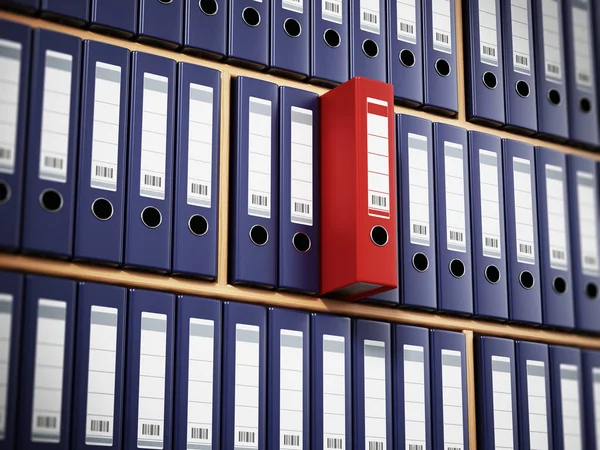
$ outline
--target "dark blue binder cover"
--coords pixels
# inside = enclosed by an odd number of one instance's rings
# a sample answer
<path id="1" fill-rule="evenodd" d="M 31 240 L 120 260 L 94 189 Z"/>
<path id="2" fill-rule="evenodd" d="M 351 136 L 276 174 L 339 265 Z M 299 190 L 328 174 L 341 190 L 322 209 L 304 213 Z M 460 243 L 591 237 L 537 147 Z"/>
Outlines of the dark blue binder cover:
<path id="1" fill-rule="evenodd" d="M 229 246 L 230 251 L 229 264 L 229 282 L 237 284 L 251 284 L 266 287 L 275 287 L 277 283 L 278 235 L 278 195 L 279 165 L 277 148 L 278 140 L 278 87 L 274 84 L 259 80 L 243 77 L 233 79 L 231 85 L 232 91 L 230 187 L 231 197 L 230 203 Z"/>
<path id="2" fill-rule="evenodd" d="M 267 318 L 266 309 L 262 306 L 225 302 L 223 307 L 224 311 L 223 324 L 223 370 L 221 407 L 222 411 L 222 423 L 221 450 L 234 450 L 240 448 L 266 449 L 266 425 L 267 366 L 266 350 Z"/>
<path id="3" fill-rule="evenodd" d="M 17 421 L 17 431 L 16 450 L 42 450 L 47 449 L 66 450 L 70 449 L 71 407 L 75 329 L 76 285 L 74 281 L 27 274 L 25 284 L 25 295 L 23 305 L 23 330 L 28 330 L 22 335 L 19 402 Z"/>
<path id="4" fill-rule="evenodd" d="M 309 26 L 310 16 L 310 2 L 303 0 L 284 0 L 271 3 L 270 12 L 270 43 L 269 62 L 270 72 L 279 75 L 301 80 L 308 78 L 310 58 L 310 31 Z"/>
<path id="5" fill-rule="evenodd" d="M 220 448 L 220 429 L 221 361 L 222 305 L 220 301 L 188 296 L 177 296 L 176 364 L 175 371 L 173 431 L 174 437 L 174 449 L 188 449 L 216 450 Z"/>
<path id="6" fill-rule="evenodd" d="M 129 96 L 129 65 L 130 53 L 128 49 L 92 41 L 84 41 L 79 154 L 75 227 L 74 258 L 90 260 L 116 265 L 121 265 L 123 258 L 123 243 L 125 212 L 125 189 Z"/>
<path id="7" fill-rule="evenodd" d="M 78 298 L 73 391 L 72 448 L 100 449 L 109 448 L 115 450 L 122 449 L 123 425 L 123 411 L 127 298 L 127 290 L 121 287 L 84 282 L 79 282 L 78 287 Z"/>
<path id="8" fill-rule="evenodd" d="M 2 219 L 0 223 L 0 248 L 16 251 L 20 245 L 22 225 L 21 220 L 21 213 L 23 202 L 23 190 L 25 153 L 26 147 L 27 119 L 32 33 L 29 27 L 9 21 L 0 20 L 0 64 L 3 68 L 0 80 L 0 89 L 3 98 L 0 102 L 0 107 L 3 111 L 3 142 L 0 146 L 0 215 Z"/>
<path id="9" fill-rule="evenodd" d="M 572 271 L 569 215 L 568 208 L 566 155 L 559 151 L 541 147 L 535 147 L 536 181 L 541 278 L 542 308 L 543 324 L 552 327 L 560 327 L 571 328 L 575 327 L 574 310 L 574 289 Z"/>
<path id="10" fill-rule="evenodd" d="M 51 31 L 36 29 L 33 34 L 34 38 L 29 111 L 29 126 L 27 136 L 27 154 L 25 194 L 23 201 L 22 247 L 24 251 L 50 254 L 60 257 L 70 257 L 73 249 L 74 213 L 78 141 L 80 72 L 81 60 L 81 42 L 79 38 Z"/>
<path id="11" fill-rule="evenodd" d="M 270 19 L 269 15 L 270 3 L 265 1 L 247 0 L 230 0 L 228 16 L 228 23 L 227 58 L 230 63 L 238 64 L 259 70 L 263 69 L 269 64 L 269 47 Z"/>
<path id="12" fill-rule="evenodd" d="M 179 63 L 178 68 L 177 121 L 177 138 L 176 142 L 173 235 L 172 272 L 212 279 L 216 279 L 217 271 L 218 219 L 219 184 L 221 72 L 211 69 L 186 63 Z"/>
<path id="13" fill-rule="evenodd" d="M 138 0 L 91 0 L 90 24 L 89 25 L 91 29 L 96 29 L 104 31 L 108 33 L 129 38 L 133 36 L 137 33 L 138 21 Z"/>
<path id="14" fill-rule="evenodd" d="M 268 427 L 267 444 L 261 447 L 269 450 L 278 450 L 282 448 L 310 448 L 310 416 L 312 412 L 310 405 L 310 318 L 309 313 L 282 309 L 268 308 L 268 339 L 267 343 L 268 353 L 267 381 L 269 388 L 267 394 Z"/>
<path id="15" fill-rule="evenodd" d="M 89 20 L 91 2 L 88 0 L 41 0 L 40 11 L 42 15 L 55 20 L 77 26 L 84 26 Z"/>
<path id="16" fill-rule="evenodd" d="M 351 319 L 346 317 L 340 317 L 321 314 L 311 314 L 311 333 L 310 341 L 311 349 L 311 438 L 310 447 L 314 450 L 345 449 L 352 449 L 352 389 L 351 356 Z"/>
<path id="17" fill-rule="evenodd" d="M 124 265 L 160 271 L 168 271 L 171 265 L 173 164 L 175 128 L 175 104 L 176 66 L 174 61 L 159 56 L 133 51 L 131 69 L 131 89 L 126 220 L 124 258 Z"/>
<path id="18" fill-rule="evenodd" d="M 172 430 L 174 353 L 175 295 L 165 293 L 129 288 L 127 320 L 127 351 L 124 408 L 124 428 L 123 449 L 151 448 L 172 449 Z"/>
<path id="19" fill-rule="evenodd" d="M 584 350 L 582 353 L 582 368 L 584 414 L 585 435 L 585 439 L 589 446 L 598 448 L 600 436 L 600 352 L 596 350 Z"/>
<path id="20" fill-rule="evenodd" d="M 350 31 L 349 35 L 350 47 L 350 65 L 349 78 L 353 78 L 358 76 L 387 82 L 387 22 L 386 5 L 383 0 L 348 0 Z"/>
<path id="21" fill-rule="evenodd" d="M 36 12 L 40 7 L 40 0 L 0 0 L 0 6 L 7 8 L 16 10 L 31 14 Z"/>
<path id="22" fill-rule="evenodd" d="M 227 13 L 229 4 L 228 0 L 185 0 L 184 13 L 184 29 L 183 42 L 184 52 L 195 54 L 212 59 L 221 59 L 226 55 L 228 30 L 227 27 Z"/>
<path id="23" fill-rule="evenodd" d="M 139 6 L 138 28 L 137 40 L 172 49 L 179 48 L 182 44 L 183 34 L 184 0 L 139 0 Z"/>

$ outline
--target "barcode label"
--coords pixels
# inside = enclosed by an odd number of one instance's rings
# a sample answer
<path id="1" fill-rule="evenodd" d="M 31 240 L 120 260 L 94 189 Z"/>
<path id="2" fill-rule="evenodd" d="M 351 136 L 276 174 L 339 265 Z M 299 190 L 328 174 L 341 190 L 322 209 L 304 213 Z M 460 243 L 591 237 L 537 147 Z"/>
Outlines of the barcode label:
<path id="1" fill-rule="evenodd" d="M 465 240 L 466 226 L 466 210 L 464 164 L 464 150 L 462 145 L 455 143 L 444 141 L 445 184 L 446 218 L 446 232 L 447 246 L 448 250 L 466 253 L 466 244 Z"/>
<path id="2" fill-rule="evenodd" d="M 190 193 L 202 196 L 207 196 L 208 194 L 208 185 L 196 183 L 191 183 L 191 186 Z"/>
<path id="3" fill-rule="evenodd" d="M 113 179 L 114 177 L 114 168 L 97 165 L 96 164 L 94 173 L 96 177 L 107 179 Z"/>
<path id="4" fill-rule="evenodd" d="M 451 241 L 460 242 L 464 242 L 464 233 L 451 230 L 449 236 Z"/>
<path id="5" fill-rule="evenodd" d="M 498 38 L 497 21 L 496 0 L 479 0 L 479 21 L 480 57 L 482 63 L 494 66 L 498 66 L 498 57 L 497 52 L 499 37 Z"/>
<path id="6" fill-rule="evenodd" d="M 0 74 L 0 111 L 2 111 L 2 131 L 0 134 L 0 173 L 4 173 L 13 174 L 15 167 L 15 153 L 17 146 L 17 139 L 19 108 L 21 107 L 20 96 L 21 55 L 22 51 L 22 44 L 18 42 L 0 39 L 0 67 L 2 67 Z"/>
<path id="7" fill-rule="evenodd" d="M 280 450 L 302 450 L 302 442 L 304 410 L 303 398 L 304 350 L 303 331 L 281 329 L 279 334 L 280 338 L 280 343 L 279 347 L 280 355 L 279 381 L 280 385 L 279 394 L 279 404 L 280 420 L 279 426 L 280 434 Z"/>
<path id="8" fill-rule="evenodd" d="M 209 431 L 208 428 L 202 428 L 193 427 L 190 431 L 190 438 L 194 440 L 207 440 L 209 435 Z"/>
<path id="9" fill-rule="evenodd" d="M 559 12 L 559 4 L 557 0 L 542 0 L 542 14 L 543 36 L 545 71 L 546 81 L 557 82 L 562 82 L 562 67 L 563 63 L 562 48 L 563 45 L 561 33 L 561 24 Z"/>
<path id="10" fill-rule="evenodd" d="M 303 14 L 303 0 L 282 0 L 282 7 L 283 9 L 299 13 L 299 14 Z"/>
<path id="11" fill-rule="evenodd" d="M 436 32 L 435 34 L 435 38 L 436 42 L 440 43 L 449 44 L 450 38 L 448 34 L 439 32 Z"/>
<path id="12" fill-rule="evenodd" d="M 36 427 L 39 429 L 50 429 L 55 430 L 57 427 L 57 419 L 56 417 L 48 416 L 37 416 L 36 419 Z"/>
<path id="13" fill-rule="evenodd" d="M 424 446 L 421 444 L 408 444 L 407 449 L 408 450 L 424 450 Z"/>
<path id="14" fill-rule="evenodd" d="M 387 441 L 387 436 L 386 425 L 387 421 L 386 410 L 386 349 L 385 342 L 365 339 L 363 343 L 364 359 L 364 373 L 363 377 L 364 389 L 365 441 L 366 439 L 365 447 L 369 450 L 383 450 Z"/>
<path id="15" fill-rule="evenodd" d="M 423 225 L 413 224 L 413 226 L 412 230 L 414 234 L 423 235 L 423 236 L 427 236 L 427 226 Z"/>
<path id="16" fill-rule="evenodd" d="M 452 54 L 452 43 L 450 37 L 452 33 L 452 21 L 453 21 L 451 4 L 451 0 L 437 0 L 433 2 L 432 13 L 432 25 L 434 37 L 433 48 L 438 51 L 450 54 Z"/>
<path id="17" fill-rule="evenodd" d="M 111 431 L 110 427 L 110 423 L 109 421 L 97 420 L 91 420 L 90 423 L 90 431 L 95 432 L 105 433 L 109 433 Z"/>
<path id="18" fill-rule="evenodd" d="M 533 254 L 533 249 L 532 245 L 519 243 L 519 251 L 520 253 L 529 254 Z"/>
<path id="19" fill-rule="evenodd" d="M 387 197 L 385 197 L 377 195 L 372 195 L 371 198 L 371 204 L 379 207 L 386 208 L 388 207 L 387 202 Z"/>
<path id="20" fill-rule="evenodd" d="M 392 1 L 396 1 L 396 7 L 397 39 L 399 40 L 413 44 L 417 43 L 416 23 L 417 9 L 416 0 L 390 0 Z"/>
<path id="21" fill-rule="evenodd" d="M 367 154 L 368 162 L 367 166 L 368 172 L 368 215 L 375 217 L 386 219 L 390 219 L 390 207 L 389 203 L 390 187 L 389 164 L 389 150 L 388 103 L 385 101 L 368 97 L 367 100 Z"/>
<path id="22" fill-rule="evenodd" d="M 549 450 L 548 435 L 547 412 L 548 406 L 546 396 L 546 370 L 544 361 L 526 360 L 527 380 L 527 400 L 528 414 L 530 449 Z"/>
<path id="23" fill-rule="evenodd" d="M 501 234 L 500 208 L 499 175 L 499 165 L 497 153 L 483 149 L 479 149 L 480 200 L 481 214 L 481 224 L 483 240 L 482 245 L 482 252 L 485 257 L 501 258 L 500 240 Z"/>
<path id="24" fill-rule="evenodd" d="M 141 434 L 144 436 L 160 436 L 161 425 L 149 424 L 144 423 L 143 425 L 142 423 L 142 430 Z"/>
<path id="25" fill-rule="evenodd" d="M 291 111 L 291 187 L 290 194 L 291 210 L 290 219 L 292 223 L 300 224 L 308 226 L 313 226 L 313 160 L 314 156 L 313 141 L 313 112 L 308 109 L 292 106 Z"/>
<path id="26" fill-rule="evenodd" d="M 529 13 L 528 8 L 529 2 L 522 0 L 511 0 L 511 29 L 512 33 L 513 67 L 514 71 L 528 75 L 531 75 L 530 60 L 530 54 L 531 28 L 529 24 Z"/>
<path id="27" fill-rule="evenodd" d="M 322 18 L 323 20 L 339 24 L 343 24 L 342 4 L 342 0 L 322 0 L 321 6 L 322 8 Z"/>
<path id="28" fill-rule="evenodd" d="M 417 245 L 430 246 L 430 211 L 429 160 L 430 152 L 427 137 L 425 136 L 409 133 L 407 137 L 408 145 L 409 185 L 409 197 L 410 209 L 409 207 L 411 229 L 410 242 Z"/>
<path id="29" fill-rule="evenodd" d="M 496 49 L 488 46 L 483 45 L 483 54 L 486 56 L 490 56 L 494 58 L 495 60 L 496 54 Z"/>
<path id="30" fill-rule="evenodd" d="M 484 244 L 485 246 L 486 247 L 494 249 L 498 249 L 499 247 L 499 239 L 486 237 L 485 240 Z"/>
<path id="31" fill-rule="evenodd" d="M 248 215 L 269 219 L 271 215 L 271 192 L 272 188 L 271 165 L 272 157 L 271 153 L 272 135 L 272 106 L 271 101 L 254 97 L 249 97 L 248 156 L 249 160 L 248 167 Z"/>
<path id="32" fill-rule="evenodd" d="M 298 435 L 294 435 L 284 434 L 283 437 L 283 445 L 289 447 L 293 447 L 295 448 L 300 447 L 300 436 Z"/>
<path id="33" fill-rule="evenodd" d="M 12 160 L 13 153 L 11 149 L 5 148 L 1 148 L 0 146 L 0 160 Z"/>
<path id="34" fill-rule="evenodd" d="M 237 323 L 236 328 L 235 357 L 235 390 L 234 423 L 235 443 L 253 449 L 259 449 L 258 434 L 259 419 L 260 411 L 259 407 L 260 349 L 260 327 L 253 325 Z"/>
<path id="35" fill-rule="evenodd" d="M 581 256 L 581 262 L 583 271 L 586 275 L 597 276 L 600 271 L 600 267 L 598 261 L 598 238 L 597 207 L 598 198 L 596 192 L 596 179 L 593 173 L 587 172 L 577 171 L 577 198 L 579 233 L 579 240 Z"/>
<path id="36" fill-rule="evenodd" d="M 578 87 L 586 89 L 592 88 L 594 84 L 592 68 L 594 57 L 591 40 L 591 31 L 590 20 L 589 1 L 580 1 L 578 2 L 573 2 L 572 10 L 572 33 L 573 31 L 572 42 L 573 47 L 571 50 L 575 57 L 575 64 L 576 82 Z"/>
<path id="37" fill-rule="evenodd" d="M 338 438 L 327 438 L 326 441 L 326 448 L 329 449 L 343 449 L 343 440 Z"/>
<path id="38" fill-rule="evenodd" d="M 255 432 L 249 432 L 239 431 L 238 434 L 238 443 L 254 443 L 255 441 Z"/>
<path id="39" fill-rule="evenodd" d="M 64 159 L 62 158 L 54 157 L 50 157 L 46 156 L 45 158 L 44 156 L 44 167 L 47 168 L 57 169 L 62 170 L 64 165 Z"/>
<path id="40" fill-rule="evenodd" d="M 19 355 L 11 355 L 11 340 L 12 336 L 11 331 L 12 325 L 13 295 L 6 293 L 0 293 L 0 355 L 3 355 L 5 363 L 0 365 L 0 437 L 5 436 L 6 430 L 7 415 L 8 383 L 11 362 L 12 363 L 19 359 Z"/>
<path id="41" fill-rule="evenodd" d="M 531 161 L 513 156 L 514 210 L 516 238 L 517 262 L 528 264 L 535 264 L 534 237 L 533 204 L 531 166 Z"/>
<path id="42" fill-rule="evenodd" d="M 369 441 L 368 444 L 368 450 L 384 450 L 384 442 L 376 441 Z"/>
<path id="43" fill-rule="evenodd" d="M 144 180 L 143 185 L 153 187 L 157 187 L 161 188 L 162 186 L 162 177 L 158 176 L 145 174 L 144 176 Z"/>
<path id="44" fill-rule="evenodd" d="M 562 270 L 566 271 L 568 269 L 567 262 L 567 242 L 566 201 L 565 203 L 566 193 L 563 168 L 559 166 L 546 164 L 545 169 L 546 195 L 547 223 L 548 229 L 548 247 L 550 250 L 550 266 L 554 269 Z"/>
<path id="45" fill-rule="evenodd" d="M 268 207 L 268 197 L 254 194 L 252 194 L 251 197 L 251 204 L 254 206 Z"/>
<path id="46" fill-rule="evenodd" d="M 379 35 L 380 33 L 380 5 L 379 0 L 360 0 L 360 26 L 361 30 Z"/>
<path id="47" fill-rule="evenodd" d="M 346 413 L 348 406 L 345 395 L 346 389 L 346 375 L 345 370 L 346 366 L 345 341 L 345 337 L 324 334 L 322 339 L 323 351 L 322 359 L 323 375 L 322 383 L 323 389 L 323 440 L 325 449 L 345 450 L 346 425 L 345 427 Z"/>
<path id="48" fill-rule="evenodd" d="M 557 75 L 560 75 L 560 66 L 556 65 L 557 64 L 548 63 L 546 67 L 546 71 L 549 73 Z"/>

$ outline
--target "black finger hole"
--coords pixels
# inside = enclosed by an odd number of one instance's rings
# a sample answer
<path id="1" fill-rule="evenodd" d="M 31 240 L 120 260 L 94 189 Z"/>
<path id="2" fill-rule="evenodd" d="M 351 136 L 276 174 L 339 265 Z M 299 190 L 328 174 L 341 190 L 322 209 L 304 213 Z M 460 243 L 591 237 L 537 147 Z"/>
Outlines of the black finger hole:
<path id="1" fill-rule="evenodd" d="M 413 266 L 416 270 L 420 272 L 424 272 L 428 269 L 429 265 L 429 261 L 427 256 L 424 254 L 420 252 L 413 254 L 412 262 Z"/>
<path id="2" fill-rule="evenodd" d="M 301 35 L 301 27 L 300 23 L 296 20 L 291 18 L 287 18 L 284 22 L 283 26 L 286 33 L 291 37 L 295 38 Z"/>
<path id="3" fill-rule="evenodd" d="M 263 246 L 267 243 L 269 238 L 268 231 L 263 226 L 259 225 L 255 225 L 251 228 L 250 233 L 250 238 L 253 243 L 258 246 Z"/>
<path id="4" fill-rule="evenodd" d="M 246 7 L 242 12 L 242 17 L 244 22 L 248 25 L 252 27 L 255 27 L 259 25 L 260 21 L 260 13 L 254 8 L 250 7 Z"/>
<path id="5" fill-rule="evenodd" d="M 497 78 L 495 74 L 489 71 L 488 71 L 483 74 L 483 82 L 486 87 L 490 89 L 495 89 L 497 86 Z"/>
<path id="6" fill-rule="evenodd" d="M 581 110 L 585 113 L 589 113 L 591 110 L 591 103 L 589 99 L 584 97 L 579 100 L 579 106 Z"/>
<path id="7" fill-rule="evenodd" d="M 516 91 L 517 91 L 518 95 L 524 98 L 528 97 L 530 94 L 530 88 L 527 82 L 523 81 L 524 80 L 520 80 L 516 83 L 515 87 Z"/>
<path id="8" fill-rule="evenodd" d="M 596 284 L 594 283 L 587 283 L 585 287 L 585 292 L 587 297 L 592 300 L 596 299 L 596 298 L 598 294 L 598 288 Z"/>
<path id="9" fill-rule="evenodd" d="M 547 94 L 547 97 L 550 103 L 555 106 L 560 104 L 561 102 L 561 95 L 559 91 L 555 89 L 550 89 Z"/>
<path id="10" fill-rule="evenodd" d="M 4 204 L 8 202 L 11 196 L 11 190 L 9 185 L 3 181 L 0 181 L 0 205 Z"/>
<path id="11" fill-rule="evenodd" d="M 208 230 L 209 226 L 207 219 L 204 216 L 196 214 L 191 216 L 188 222 L 188 228 L 194 235 L 198 236 L 202 236 L 206 234 Z"/>
<path id="12" fill-rule="evenodd" d="M 327 29 L 324 33 L 323 37 L 325 42 L 328 46 L 332 48 L 338 48 L 341 42 L 341 37 L 339 33 L 335 30 L 331 29 Z"/>
<path id="13" fill-rule="evenodd" d="M 400 52 L 399 57 L 400 61 L 404 66 L 409 68 L 414 66 L 415 64 L 415 56 L 413 52 L 407 49 L 405 49 Z"/>
<path id="14" fill-rule="evenodd" d="M 372 228 L 370 235 L 371 235 L 371 239 L 375 245 L 380 246 L 384 246 L 387 244 L 388 240 L 388 234 L 385 228 L 381 226 L 376 226 Z"/>
<path id="15" fill-rule="evenodd" d="M 486 267 L 485 272 L 485 276 L 486 280 L 492 284 L 494 284 L 498 283 L 501 277 L 501 275 L 500 271 L 497 266 L 493 265 L 490 265 Z"/>
<path id="16" fill-rule="evenodd" d="M 216 14 L 218 10 L 218 3 L 214 0 L 200 0 L 199 3 L 199 7 L 202 12 L 206 15 L 211 16 Z"/>
<path id="17" fill-rule="evenodd" d="M 103 221 L 107 220 L 111 218 L 113 214 L 113 206 L 109 200 L 102 198 L 98 198 L 93 202 L 92 207 L 92 212 L 94 216 L 98 219 Z"/>
<path id="18" fill-rule="evenodd" d="M 447 60 L 443 59 L 438 59 L 435 64 L 435 68 L 437 73 L 442 77 L 446 77 L 450 75 L 451 69 L 450 65 Z"/>
<path id="19" fill-rule="evenodd" d="M 40 197 L 40 202 L 42 207 L 47 211 L 52 213 L 57 212 L 61 210 L 63 205 L 63 198 L 61 194 L 55 190 L 51 189 L 43 191 Z"/>
<path id="20" fill-rule="evenodd" d="M 449 267 L 450 273 L 456 278 L 460 278 L 464 276 L 465 272 L 465 266 L 463 262 L 458 259 L 454 259 L 450 262 Z"/>
<path id="21" fill-rule="evenodd" d="M 552 282 L 552 286 L 555 292 L 559 294 L 564 294 L 567 290 L 567 283 L 565 279 L 561 277 L 555 277 Z"/>
<path id="22" fill-rule="evenodd" d="M 532 273 L 528 271 L 524 271 L 520 273 L 519 278 L 520 283 L 523 288 L 528 290 L 532 288 L 534 288 L 533 287 L 535 283 L 535 279 Z"/>
<path id="23" fill-rule="evenodd" d="M 299 232 L 294 235 L 292 240 L 294 248 L 298 251 L 304 253 L 310 249 L 311 245 L 311 241 L 309 236 L 304 233 Z"/>
<path id="24" fill-rule="evenodd" d="M 371 58 L 375 58 L 378 54 L 379 50 L 378 46 L 376 42 L 370 39 L 365 39 L 367 40 L 363 41 L 362 46 L 363 53 L 367 56 Z"/>
<path id="25" fill-rule="evenodd" d="M 151 229 L 157 228 L 161 224 L 162 220 L 162 216 L 160 212 L 157 208 L 153 207 L 146 207 L 142 212 L 141 216 L 142 220 L 145 226 Z"/>

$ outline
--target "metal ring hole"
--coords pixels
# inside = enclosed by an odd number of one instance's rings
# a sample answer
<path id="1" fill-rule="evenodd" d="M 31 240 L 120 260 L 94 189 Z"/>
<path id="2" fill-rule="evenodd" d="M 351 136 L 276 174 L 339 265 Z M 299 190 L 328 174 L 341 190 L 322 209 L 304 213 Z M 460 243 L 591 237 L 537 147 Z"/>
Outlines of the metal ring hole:
<path id="1" fill-rule="evenodd" d="M 297 232 L 293 237 L 292 242 L 295 249 L 299 252 L 304 253 L 308 252 L 311 247 L 311 241 L 310 237 L 306 234 L 301 232 Z"/>
<path id="2" fill-rule="evenodd" d="M 498 267 L 494 265 L 490 265 L 486 267 L 485 272 L 485 277 L 488 282 L 492 284 L 497 284 L 499 281 L 501 277 L 501 273 Z"/>
<path id="3" fill-rule="evenodd" d="M 202 236 L 206 234 L 208 230 L 209 226 L 208 220 L 202 215 L 195 214 L 191 216 L 188 222 L 188 227 L 191 233 L 197 236 Z"/>
<path id="4" fill-rule="evenodd" d="M 530 94 L 530 88 L 527 82 L 523 81 L 524 80 L 520 80 L 516 83 L 515 88 L 518 95 L 524 98 L 527 98 Z"/>
<path id="5" fill-rule="evenodd" d="M 412 264 L 415 269 L 419 272 L 424 272 L 428 269 L 429 265 L 429 261 L 427 256 L 423 253 L 419 252 L 413 255 L 412 260 Z"/>
<path id="6" fill-rule="evenodd" d="M 436 71 L 440 76 L 445 77 L 449 76 L 451 72 L 451 67 L 449 63 L 444 59 L 438 59 L 435 63 L 435 67 Z"/>
<path id="7" fill-rule="evenodd" d="M 465 266 L 463 262 L 458 259 L 454 259 L 450 262 L 449 267 L 450 273 L 456 278 L 461 278 L 464 276 L 465 272 Z"/>
<path id="8" fill-rule="evenodd" d="M 244 22 L 249 26 L 254 27 L 258 26 L 261 20 L 260 15 L 260 13 L 254 8 L 250 7 L 246 7 L 242 12 L 242 17 Z"/>
<path id="9" fill-rule="evenodd" d="M 489 89 L 495 89 L 497 86 L 497 78 L 495 74 L 492 72 L 488 71 L 483 74 L 483 82 L 485 86 Z"/>
<path id="10" fill-rule="evenodd" d="M 406 67 L 410 68 L 414 66 L 416 60 L 415 56 L 413 52 L 407 49 L 405 49 L 400 52 L 399 57 L 400 62 Z"/>
<path id="11" fill-rule="evenodd" d="M 149 206 L 149 207 L 144 208 L 141 214 L 141 219 L 144 225 L 149 228 L 152 229 L 159 227 L 162 221 L 162 216 L 160 212 L 157 208 Z"/>
<path id="12" fill-rule="evenodd" d="M 0 181 L 0 205 L 2 205 L 6 203 L 10 200 L 11 196 L 11 189 L 9 185 L 5 182 L 4 181 Z"/>
<path id="13" fill-rule="evenodd" d="M 323 33 L 323 38 L 325 42 L 328 46 L 332 48 L 336 48 L 340 46 L 341 41 L 341 37 L 340 35 L 336 30 L 332 29 L 328 29 Z"/>
<path id="14" fill-rule="evenodd" d="M 590 300 L 594 300 L 597 298 L 598 292 L 598 288 L 596 284 L 594 283 L 587 283 L 585 287 L 585 291 L 586 295 Z"/>
<path id="15" fill-rule="evenodd" d="M 555 89 L 550 89 L 547 94 L 548 101 L 554 106 L 560 105 L 561 101 L 561 95 L 559 91 Z"/>
<path id="16" fill-rule="evenodd" d="M 567 281 L 562 277 L 555 277 L 552 282 L 552 286 L 555 292 L 559 294 L 564 294 L 567 290 Z"/>
<path id="17" fill-rule="evenodd" d="M 206 15 L 210 16 L 215 15 L 218 11 L 218 5 L 217 1 L 213 0 L 200 0 L 199 3 L 199 7 L 202 12 Z"/>
<path id="18" fill-rule="evenodd" d="M 53 213 L 57 212 L 61 210 L 63 206 L 63 198 L 61 194 L 57 191 L 53 189 L 44 190 L 40 196 L 40 203 L 43 209 L 49 212 Z"/>
<path id="19" fill-rule="evenodd" d="M 386 245 L 388 241 L 388 235 L 387 230 L 383 227 L 378 225 L 373 227 L 370 233 L 371 239 L 375 245 L 382 247 Z"/>
<path id="20" fill-rule="evenodd" d="M 592 107 L 591 102 L 588 98 L 584 97 L 579 100 L 579 106 L 582 112 L 587 113 L 589 113 L 591 111 Z"/>
<path id="21" fill-rule="evenodd" d="M 363 53 L 370 58 L 374 58 L 378 56 L 379 50 L 378 46 L 376 42 L 370 39 L 367 39 L 363 41 L 362 46 Z"/>
<path id="22" fill-rule="evenodd" d="M 258 225 L 254 225 L 251 229 L 249 234 L 251 240 L 255 245 L 260 246 L 264 246 L 268 241 L 269 237 L 268 232 L 264 226 Z"/>
<path id="23" fill-rule="evenodd" d="M 112 203 L 108 200 L 103 198 L 99 198 L 93 201 L 91 209 L 94 216 L 99 220 L 104 221 L 109 219 L 113 216 L 113 212 L 114 212 Z"/>
<path id="24" fill-rule="evenodd" d="M 528 290 L 532 289 L 535 283 L 535 279 L 532 273 L 528 271 L 522 271 L 519 276 L 519 281 L 521 285 L 524 289 Z"/>
<path id="25" fill-rule="evenodd" d="M 287 18 L 284 22 L 283 26 L 285 31 L 290 37 L 295 38 L 300 36 L 302 31 L 300 23 L 295 19 L 291 18 Z"/>

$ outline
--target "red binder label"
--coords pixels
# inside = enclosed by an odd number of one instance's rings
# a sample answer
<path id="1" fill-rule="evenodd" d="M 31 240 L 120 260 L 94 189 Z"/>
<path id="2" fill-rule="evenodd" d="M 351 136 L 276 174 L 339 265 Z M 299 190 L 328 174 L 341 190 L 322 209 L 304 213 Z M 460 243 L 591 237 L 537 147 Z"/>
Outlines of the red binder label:
<path id="1" fill-rule="evenodd" d="M 367 146 L 368 158 L 368 214 L 371 216 L 390 219 L 389 179 L 388 102 L 368 97 L 367 100 L 367 128 L 368 142 Z"/>

